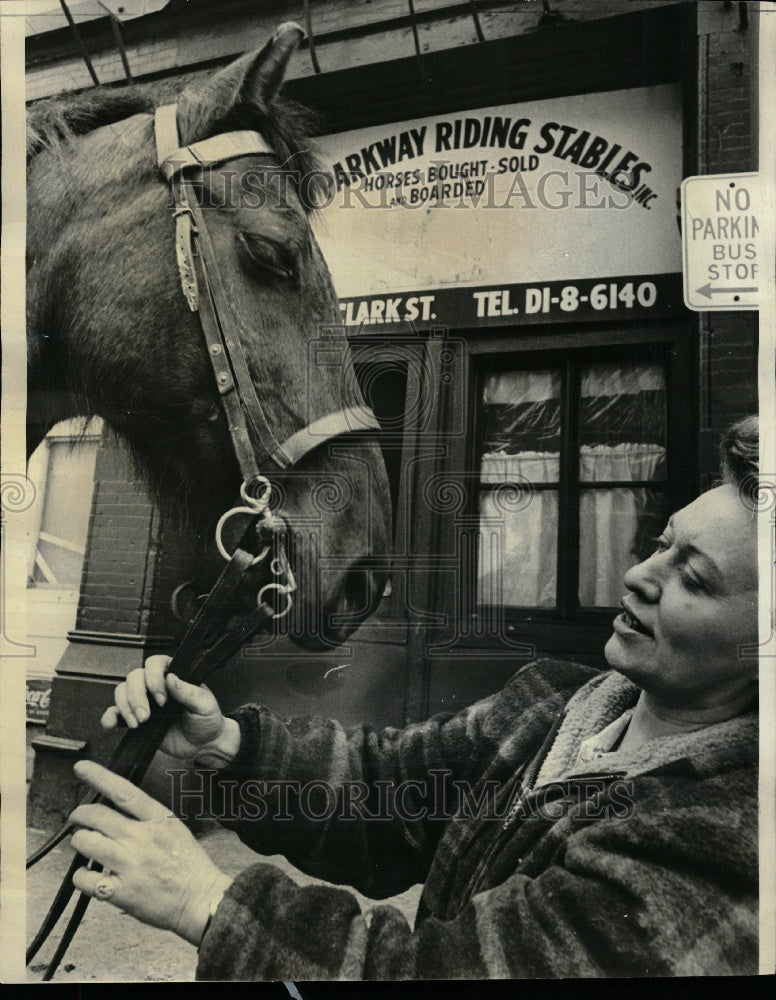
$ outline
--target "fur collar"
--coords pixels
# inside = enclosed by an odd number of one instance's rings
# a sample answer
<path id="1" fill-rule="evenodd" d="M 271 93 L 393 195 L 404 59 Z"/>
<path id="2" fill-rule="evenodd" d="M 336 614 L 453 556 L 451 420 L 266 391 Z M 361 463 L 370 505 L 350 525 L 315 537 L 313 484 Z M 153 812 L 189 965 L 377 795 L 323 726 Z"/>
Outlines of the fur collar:
<path id="1" fill-rule="evenodd" d="M 600 732 L 624 712 L 635 705 L 640 693 L 639 687 L 613 670 L 595 678 L 578 691 L 568 703 L 563 723 L 537 778 L 537 785 L 576 773 L 623 772 L 630 778 L 682 760 L 689 761 L 698 774 L 719 772 L 720 766 L 738 766 L 756 761 L 758 738 L 758 715 L 756 709 L 732 719 L 686 733 L 657 738 L 633 750 L 612 752 L 581 768 L 574 768 L 581 742 Z"/>

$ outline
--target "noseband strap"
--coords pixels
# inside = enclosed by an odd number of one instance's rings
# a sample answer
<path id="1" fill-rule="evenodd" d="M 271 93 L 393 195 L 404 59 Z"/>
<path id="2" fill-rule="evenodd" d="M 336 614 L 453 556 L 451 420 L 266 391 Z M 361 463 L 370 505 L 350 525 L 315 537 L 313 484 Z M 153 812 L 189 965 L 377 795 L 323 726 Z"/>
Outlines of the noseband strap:
<path id="1" fill-rule="evenodd" d="M 176 237 L 176 254 L 182 290 L 191 310 L 198 312 L 236 456 L 245 482 L 249 484 L 261 477 L 261 468 L 269 461 L 282 470 L 290 468 L 313 449 L 335 437 L 360 431 L 380 430 L 372 410 L 363 405 L 346 408 L 318 419 L 293 434 L 281 444 L 275 438 L 256 394 L 206 224 L 205 218 L 187 174 L 193 169 L 203 169 L 243 156 L 272 154 L 273 150 L 258 132 L 246 130 L 225 133 L 180 148 L 177 124 L 177 104 L 156 109 L 155 134 L 159 169 L 171 187 L 175 203 Z M 261 452 L 257 454 L 253 441 L 260 443 Z"/>

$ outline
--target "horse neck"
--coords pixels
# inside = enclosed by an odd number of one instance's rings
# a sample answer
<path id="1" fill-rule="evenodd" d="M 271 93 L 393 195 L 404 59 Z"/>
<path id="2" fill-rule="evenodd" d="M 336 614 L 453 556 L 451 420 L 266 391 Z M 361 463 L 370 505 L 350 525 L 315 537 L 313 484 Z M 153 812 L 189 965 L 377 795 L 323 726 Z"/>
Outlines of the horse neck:
<path id="1" fill-rule="evenodd" d="M 27 454 L 28 458 L 53 426 L 62 421 L 73 417 L 93 415 L 86 401 L 78 398 L 68 383 L 67 366 L 67 335 L 56 323 L 56 303 L 46 301 L 45 282 L 40 281 L 42 275 L 30 273 L 28 277 L 27 311 L 28 315 L 27 346 L 28 357 L 27 378 Z"/>

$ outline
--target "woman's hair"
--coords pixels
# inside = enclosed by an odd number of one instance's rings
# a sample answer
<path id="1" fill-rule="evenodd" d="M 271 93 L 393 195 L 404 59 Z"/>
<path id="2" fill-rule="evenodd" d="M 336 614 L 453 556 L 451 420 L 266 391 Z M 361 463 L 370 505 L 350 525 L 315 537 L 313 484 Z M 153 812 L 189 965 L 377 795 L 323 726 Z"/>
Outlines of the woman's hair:
<path id="1" fill-rule="evenodd" d="M 738 421 L 729 427 L 723 434 L 720 446 L 721 469 L 724 482 L 740 487 L 746 481 L 756 481 L 759 471 L 759 428 L 757 416 L 749 416 Z"/>

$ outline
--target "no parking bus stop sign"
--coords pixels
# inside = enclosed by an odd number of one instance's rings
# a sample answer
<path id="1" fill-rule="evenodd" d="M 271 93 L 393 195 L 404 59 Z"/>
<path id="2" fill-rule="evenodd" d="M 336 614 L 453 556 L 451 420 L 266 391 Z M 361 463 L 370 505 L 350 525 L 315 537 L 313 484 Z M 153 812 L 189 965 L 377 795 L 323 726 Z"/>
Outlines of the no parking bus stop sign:
<path id="1" fill-rule="evenodd" d="M 698 311 L 758 309 L 764 284 L 764 264 L 761 231 L 763 208 L 760 182 L 758 173 L 739 173 L 735 174 L 688 177 L 681 185 L 682 203 L 683 273 L 685 305 L 690 309 Z"/>

